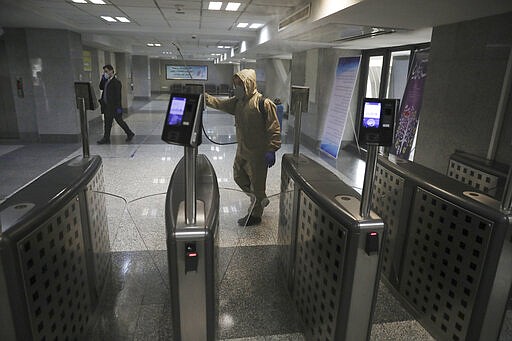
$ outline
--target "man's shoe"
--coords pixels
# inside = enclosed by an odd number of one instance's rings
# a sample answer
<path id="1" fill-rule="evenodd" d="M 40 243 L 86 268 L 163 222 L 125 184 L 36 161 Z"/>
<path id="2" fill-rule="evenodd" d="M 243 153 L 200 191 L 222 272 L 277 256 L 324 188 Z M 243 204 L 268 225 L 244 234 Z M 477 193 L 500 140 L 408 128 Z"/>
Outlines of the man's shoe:
<path id="1" fill-rule="evenodd" d="M 132 140 L 135 135 L 135 133 L 131 132 L 133 133 L 128 134 L 126 140 L 126 142 L 128 142 Z"/>
<path id="2" fill-rule="evenodd" d="M 110 144 L 110 140 L 108 139 L 103 138 L 99 140 L 98 139 L 97 144 Z"/>
<path id="3" fill-rule="evenodd" d="M 261 217 L 250 216 L 246 216 L 238 220 L 238 225 L 241 226 L 251 226 L 258 225 L 260 222 L 261 224 Z"/>

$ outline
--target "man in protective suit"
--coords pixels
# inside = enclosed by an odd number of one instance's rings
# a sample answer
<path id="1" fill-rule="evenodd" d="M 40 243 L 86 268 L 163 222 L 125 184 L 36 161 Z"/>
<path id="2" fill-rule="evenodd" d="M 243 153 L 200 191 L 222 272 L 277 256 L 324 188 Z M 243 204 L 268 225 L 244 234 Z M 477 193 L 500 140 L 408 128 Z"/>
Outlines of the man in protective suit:
<path id="1" fill-rule="evenodd" d="M 222 100 L 205 93 L 205 101 L 207 106 L 226 112 L 235 116 L 236 135 L 238 144 L 233 167 L 235 181 L 244 192 L 254 195 L 255 201 L 252 213 L 250 207 L 247 215 L 237 221 L 240 226 L 252 226 L 260 223 L 264 207 L 268 205 L 269 201 L 265 194 L 267 170 L 275 164 L 275 152 L 279 149 L 281 144 L 279 124 L 274 103 L 268 99 L 264 99 L 262 94 L 258 92 L 256 84 L 256 74 L 254 69 L 245 69 L 240 71 L 233 76 L 234 90 L 234 97 Z"/>

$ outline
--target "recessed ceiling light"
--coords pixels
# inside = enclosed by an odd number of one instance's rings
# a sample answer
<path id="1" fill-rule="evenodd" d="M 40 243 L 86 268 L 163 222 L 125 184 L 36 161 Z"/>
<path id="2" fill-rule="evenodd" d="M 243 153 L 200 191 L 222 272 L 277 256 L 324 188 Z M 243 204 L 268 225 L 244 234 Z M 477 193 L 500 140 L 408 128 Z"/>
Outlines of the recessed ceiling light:
<path id="1" fill-rule="evenodd" d="M 237 11 L 241 4 L 242 3 L 234 2 L 228 2 L 228 3 L 225 9 L 227 11 Z"/>
<path id="2" fill-rule="evenodd" d="M 102 0 L 89 0 L 91 3 L 99 5 L 102 5 L 107 4 Z"/>
<path id="3" fill-rule="evenodd" d="M 263 26 L 263 24 L 259 23 L 254 23 L 250 25 L 249 28 L 253 29 L 257 29 Z"/>
<path id="4" fill-rule="evenodd" d="M 88 3 L 84 0 L 72 0 L 73 3 L 83 3 L 81 4 L 86 3 Z"/>
<path id="5" fill-rule="evenodd" d="M 130 20 L 125 17 L 114 17 L 119 21 L 125 23 L 130 23 Z"/>
<path id="6" fill-rule="evenodd" d="M 162 45 L 159 43 L 155 43 L 154 46 L 159 47 Z"/>
<path id="7" fill-rule="evenodd" d="M 222 6 L 222 2 L 219 2 L 211 1 L 210 0 L 208 9 L 211 10 L 220 10 Z"/>
<path id="8" fill-rule="evenodd" d="M 155 45 L 152 43 L 147 43 L 147 46 L 152 47 Z"/>
<path id="9" fill-rule="evenodd" d="M 245 28 L 250 24 L 246 23 L 238 23 L 237 27 L 240 28 Z"/>
<path id="10" fill-rule="evenodd" d="M 109 16 L 101 16 L 102 19 L 109 22 L 117 22 L 113 17 Z"/>

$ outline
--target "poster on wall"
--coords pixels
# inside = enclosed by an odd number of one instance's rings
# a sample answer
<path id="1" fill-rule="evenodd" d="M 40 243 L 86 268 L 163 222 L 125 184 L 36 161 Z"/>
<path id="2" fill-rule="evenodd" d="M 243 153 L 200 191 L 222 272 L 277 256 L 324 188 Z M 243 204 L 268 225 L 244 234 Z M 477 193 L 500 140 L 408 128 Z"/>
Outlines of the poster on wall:
<path id="1" fill-rule="evenodd" d="M 83 50 L 83 71 L 92 71 L 92 59 L 91 52 L 86 50 Z"/>
<path id="2" fill-rule="evenodd" d="M 360 56 L 355 57 L 340 57 L 338 63 L 335 78 L 321 140 L 320 150 L 333 158 L 337 158 L 339 150 L 341 145 L 342 137 L 348 117 L 348 110 L 350 106 L 357 77 L 360 64 Z"/>
<path id="3" fill-rule="evenodd" d="M 208 65 L 192 65 L 188 66 L 176 65 L 166 65 L 166 80 L 208 80 Z"/>
<path id="4" fill-rule="evenodd" d="M 403 159 L 409 159 L 416 135 L 423 95 L 424 86 L 427 75 L 427 68 L 429 56 L 429 48 L 423 50 L 415 51 L 411 69 L 402 100 L 395 129 L 394 143 L 390 149 L 391 153 Z"/>

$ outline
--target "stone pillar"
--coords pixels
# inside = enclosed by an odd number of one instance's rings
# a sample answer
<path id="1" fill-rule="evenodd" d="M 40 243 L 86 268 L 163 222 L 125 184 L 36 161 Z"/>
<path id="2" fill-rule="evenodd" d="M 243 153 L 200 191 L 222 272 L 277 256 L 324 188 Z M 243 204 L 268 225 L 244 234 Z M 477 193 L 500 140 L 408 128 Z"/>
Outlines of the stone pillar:
<path id="1" fill-rule="evenodd" d="M 150 73 L 149 60 L 148 56 L 137 55 L 132 57 L 132 65 L 133 87 L 133 93 L 134 99 L 149 100 L 151 96 L 151 78 Z"/>
<path id="2" fill-rule="evenodd" d="M 115 59 L 116 65 L 115 70 L 118 78 L 122 84 L 122 100 L 123 112 L 127 112 L 132 103 L 133 98 L 132 83 L 131 57 L 131 55 L 124 53 L 115 53 Z"/>
<path id="3" fill-rule="evenodd" d="M 9 67 L 16 113 L 21 141 L 62 142 L 78 142 L 80 138 L 80 126 L 74 91 L 74 82 L 82 79 L 82 55 L 81 38 L 79 34 L 65 30 L 43 29 L 6 29 L 5 37 Z M 18 90 L 18 85 L 22 85 L 22 95 Z"/>

